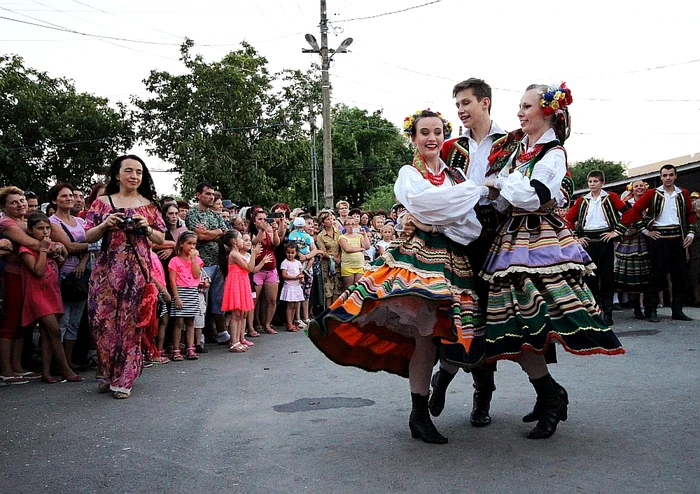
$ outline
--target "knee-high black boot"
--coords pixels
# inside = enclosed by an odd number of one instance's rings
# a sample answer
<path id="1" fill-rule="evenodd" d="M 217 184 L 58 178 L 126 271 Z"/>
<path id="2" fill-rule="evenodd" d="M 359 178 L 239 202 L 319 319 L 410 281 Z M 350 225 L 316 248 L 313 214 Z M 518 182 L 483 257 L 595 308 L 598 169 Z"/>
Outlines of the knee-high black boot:
<path id="1" fill-rule="evenodd" d="M 476 368 L 471 371 L 474 382 L 473 408 L 470 417 L 471 424 L 476 427 L 482 427 L 487 426 L 492 422 L 489 414 L 490 410 L 490 404 L 493 392 L 496 388 L 494 382 L 494 371 L 480 368 Z"/>
<path id="2" fill-rule="evenodd" d="M 430 395 L 428 407 L 431 414 L 436 417 L 440 415 L 443 410 L 445 405 L 446 393 L 448 386 L 456 374 L 451 374 L 443 369 L 441 367 L 432 377 L 431 381 L 432 391 Z"/>
<path id="3" fill-rule="evenodd" d="M 567 405 L 558 395 L 553 386 L 551 376 L 548 374 L 541 378 L 531 381 L 537 393 L 538 401 L 542 403 L 540 417 L 535 428 L 530 431 L 527 438 L 534 439 L 542 439 L 551 437 L 555 433 L 558 423 L 567 415 Z"/>
<path id="4" fill-rule="evenodd" d="M 538 421 L 541 417 L 541 412 L 543 404 L 539 396 L 538 396 L 535 404 L 533 410 L 522 418 L 523 422 L 529 423 Z M 569 403 L 567 390 L 557 382 L 549 375 L 556 393 L 567 406 Z M 566 421 L 568 417 L 566 411 L 561 420 Z"/>
<path id="5" fill-rule="evenodd" d="M 686 315 L 683 311 L 683 294 L 676 294 L 674 290 L 672 304 L 672 319 L 676 320 L 687 321 L 692 321 L 693 319 Z"/>
<path id="6" fill-rule="evenodd" d="M 645 309 L 644 313 L 647 321 L 655 323 L 659 323 L 660 321 L 657 311 L 657 307 L 659 300 L 658 293 L 652 290 L 652 291 L 645 293 L 644 298 Z"/>
<path id="7" fill-rule="evenodd" d="M 636 297 L 632 299 L 633 306 L 634 312 L 634 317 L 639 320 L 643 320 L 647 318 L 646 317 L 642 311 L 641 308 L 641 301 L 639 295 L 636 296 Z"/>
<path id="8" fill-rule="evenodd" d="M 613 326 L 613 294 L 602 294 L 601 299 L 602 303 L 601 306 L 603 314 L 603 319 L 604 323 L 608 326 Z"/>
<path id="9" fill-rule="evenodd" d="M 411 393 L 412 403 L 412 410 L 410 416 L 409 425 L 411 432 L 413 438 L 419 438 L 427 443 L 444 444 L 448 442 L 448 439 L 440 434 L 435 427 L 431 420 L 428 408 L 428 396 L 423 396 L 416 393 Z"/>

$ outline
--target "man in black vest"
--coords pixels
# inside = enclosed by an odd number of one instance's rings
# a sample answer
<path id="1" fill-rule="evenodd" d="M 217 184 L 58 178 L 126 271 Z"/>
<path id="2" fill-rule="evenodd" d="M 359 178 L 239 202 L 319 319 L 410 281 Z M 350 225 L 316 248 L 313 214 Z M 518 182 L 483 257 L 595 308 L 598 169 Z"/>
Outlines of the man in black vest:
<path id="1" fill-rule="evenodd" d="M 458 116 L 465 129 L 461 137 L 445 141 L 442 150 L 442 159 L 450 167 L 462 170 L 468 179 L 479 185 L 483 185 L 488 178 L 499 171 L 492 168 L 489 159 L 494 143 L 506 137 L 506 132 L 492 121 L 490 115 L 492 91 L 490 86 L 481 79 L 471 78 L 456 84 L 453 90 Z M 480 237 L 467 246 L 467 254 L 474 274 L 475 290 L 481 311 L 485 315 L 487 311 L 489 284 L 478 276 L 494 239 L 498 227 L 503 219 L 502 215 L 495 209 L 488 198 L 482 198 L 476 208 L 477 216 L 482 225 L 482 233 Z M 489 414 L 492 394 L 495 389 L 494 380 L 495 364 L 482 366 L 471 370 L 474 383 L 473 409 L 470 416 L 472 426 L 481 427 L 489 425 L 491 421 Z M 430 399 L 430 412 L 437 417 L 444 409 L 446 389 L 459 368 L 441 361 L 440 368 L 431 379 L 432 391 Z"/>

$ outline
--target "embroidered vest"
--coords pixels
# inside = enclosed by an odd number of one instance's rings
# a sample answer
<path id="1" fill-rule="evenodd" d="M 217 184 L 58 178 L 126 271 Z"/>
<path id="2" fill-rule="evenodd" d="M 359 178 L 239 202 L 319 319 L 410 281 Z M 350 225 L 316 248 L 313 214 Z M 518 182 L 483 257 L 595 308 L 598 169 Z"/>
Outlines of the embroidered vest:
<path id="1" fill-rule="evenodd" d="M 681 231 L 682 237 L 686 236 L 691 232 L 696 233 L 695 231 L 697 228 L 695 224 L 691 225 L 688 225 L 687 218 L 687 212 L 685 200 L 685 197 L 682 190 L 675 196 L 678 215 L 678 220 Z M 659 190 L 655 190 L 655 192 L 650 209 L 651 211 L 650 218 L 646 220 L 647 225 L 662 213 L 665 202 L 665 194 Z M 645 225 L 639 225 L 644 229 Z"/>
<path id="2" fill-rule="evenodd" d="M 620 217 L 611 200 L 609 195 L 606 195 L 601 201 L 601 205 L 605 219 L 611 229 L 614 230 L 620 225 L 619 222 Z M 582 236 L 584 231 L 584 225 L 590 206 L 590 202 L 587 197 L 583 197 L 579 208 L 575 227 L 576 233 L 580 236 Z"/>

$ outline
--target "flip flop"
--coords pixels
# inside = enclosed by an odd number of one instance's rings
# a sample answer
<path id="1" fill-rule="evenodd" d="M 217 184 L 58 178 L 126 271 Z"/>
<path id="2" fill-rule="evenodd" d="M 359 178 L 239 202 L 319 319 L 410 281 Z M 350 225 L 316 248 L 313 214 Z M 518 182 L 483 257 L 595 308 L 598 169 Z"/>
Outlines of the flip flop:
<path id="1" fill-rule="evenodd" d="M 263 331 L 264 332 L 268 334 L 278 334 L 278 332 L 273 328 L 264 328 Z"/>

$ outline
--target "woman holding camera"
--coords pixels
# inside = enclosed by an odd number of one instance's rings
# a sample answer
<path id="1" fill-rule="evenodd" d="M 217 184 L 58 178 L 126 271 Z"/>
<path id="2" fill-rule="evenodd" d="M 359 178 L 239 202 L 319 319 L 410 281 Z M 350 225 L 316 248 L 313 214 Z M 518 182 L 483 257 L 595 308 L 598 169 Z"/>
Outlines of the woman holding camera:
<path id="1" fill-rule="evenodd" d="M 263 209 L 259 208 L 253 212 L 253 223 L 250 224 L 249 229 L 253 245 L 262 244 L 262 250 L 255 260 L 256 264 L 262 261 L 267 255 L 271 255 L 272 260 L 264 265 L 262 269 L 254 274 L 254 280 L 256 296 L 255 303 L 255 313 L 263 331 L 268 334 L 276 334 L 277 332 L 272 326 L 272 320 L 276 310 L 279 281 L 276 261 L 274 255 L 275 247 L 280 245 L 279 227 L 281 223 L 270 217 Z"/>
<path id="2" fill-rule="evenodd" d="M 112 391 L 115 398 L 124 399 L 129 397 L 134 380 L 140 374 L 142 367 L 141 341 L 142 329 L 142 314 L 146 314 L 153 295 L 145 288 L 150 281 L 151 265 L 148 240 L 160 245 L 164 240 L 165 224 L 155 202 L 155 188 L 150 174 L 144 162 L 135 155 L 119 156 L 111 165 L 105 193 L 94 202 L 86 216 L 86 240 L 91 243 L 102 237 L 102 251 L 93 267 L 88 300 L 88 313 L 91 331 L 95 340 L 104 377 L 97 387 L 100 392 Z"/>

